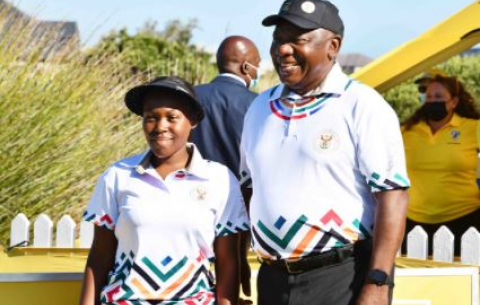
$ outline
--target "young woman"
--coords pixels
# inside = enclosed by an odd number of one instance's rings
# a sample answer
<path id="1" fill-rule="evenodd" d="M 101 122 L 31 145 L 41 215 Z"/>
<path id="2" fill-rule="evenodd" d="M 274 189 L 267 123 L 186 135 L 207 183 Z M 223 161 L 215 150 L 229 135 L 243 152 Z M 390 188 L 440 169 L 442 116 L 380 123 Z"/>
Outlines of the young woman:
<path id="1" fill-rule="evenodd" d="M 125 99 L 127 107 L 133 112 L 143 117 L 143 130 L 150 149 L 145 153 L 124 159 L 111 166 L 99 179 L 83 218 L 96 224 L 93 243 L 88 257 L 80 305 L 101 304 L 135 305 L 152 304 L 236 304 L 238 296 L 238 275 L 237 232 L 248 230 L 249 223 L 237 180 L 225 166 L 203 159 L 193 144 L 187 143 L 191 129 L 203 118 L 203 111 L 190 84 L 178 77 L 161 77 L 151 82 L 131 89 Z M 214 262 L 216 284 L 209 267 Z"/>
<path id="2" fill-rule="evenodd" d="M 455 254 L 460 255 L 460 243 L 462 234 L 471 226 L 480 229 L 480 192 L 476 182 L 477 155 L 479 147 L 478 138 L 479 113 L 475 107 L 473 98 L 456 78 L 437 75 L 429 79 L 426 89 L 426 101 L 405 123 L 402 130 L 406 153 L 407 167 L 411 183 L 406 234 L 416 225 L 421 225 L 427 232 L 429 236 L 429 249 L 431 254 L 432 248 L 433 234 L 444 224 L 455 234 Z"/>

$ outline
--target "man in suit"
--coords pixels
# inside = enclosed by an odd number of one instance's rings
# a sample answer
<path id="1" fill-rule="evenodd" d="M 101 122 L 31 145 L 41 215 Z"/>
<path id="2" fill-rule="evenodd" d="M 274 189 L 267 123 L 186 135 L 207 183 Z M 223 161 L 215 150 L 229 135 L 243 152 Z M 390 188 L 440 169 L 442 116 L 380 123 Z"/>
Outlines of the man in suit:
<path id="1" fill-rule="evenodd" d="M 198 98 L 205 110 L 205 119 L 192 131 L 191 141 L 195 143 L 204 158 L 224 164 L 238 177 L 239 157 L 239 146 L 243 125 L 244 115 L 257 94 L 249 90 L 255 85 L 259 77 L 259 65 L 261 59 L 257 48 L 251 40 L 241 36 L 230 36 L 223 40 L 218 49 L 216 57 L 219 75 L 209 83 L 200 85 L 195 88 Z"/>

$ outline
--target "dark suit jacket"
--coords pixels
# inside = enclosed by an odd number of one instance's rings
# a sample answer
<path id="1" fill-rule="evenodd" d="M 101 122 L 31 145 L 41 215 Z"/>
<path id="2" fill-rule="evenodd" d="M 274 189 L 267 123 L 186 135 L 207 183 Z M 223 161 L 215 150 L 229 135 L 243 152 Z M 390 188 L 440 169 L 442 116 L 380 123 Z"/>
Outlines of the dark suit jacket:
<path id="1" fill-rule="evenodd" d="M 205 117 L 200 123 L 192 132 L 191 141 L 196 144 L 204 158 L 222 163 L 228 167 L 238 178 L 238 171 L 240 159 L 239 150 L 244 117 L 247 110 L 257 94 L 247 89 L 243 83 L 231 77 L 219 75 L 211 83 L 201 85 L 194 87 L 199 99 L 205 110 Z"/>

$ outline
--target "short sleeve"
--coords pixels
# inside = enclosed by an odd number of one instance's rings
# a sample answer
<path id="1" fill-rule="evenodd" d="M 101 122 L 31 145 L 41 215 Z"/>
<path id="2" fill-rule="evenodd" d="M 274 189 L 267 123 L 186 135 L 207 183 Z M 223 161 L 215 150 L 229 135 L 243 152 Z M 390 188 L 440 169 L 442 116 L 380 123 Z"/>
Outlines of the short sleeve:
<path id="1" fill-rule="evenodd" d="M 83 215 L 83 219 L 86 221 L 91 222 L 98 226 L 113 230 L 114 230 L 118 215 L 118 206 L 115 195 L 114 184 L 115 175 L 111 169 L 105 172 L 98 180 L 89 203 Z"/>
<path id="2" fill-rule="evenodd" d="M 239 170 L 240 184 L 241 188 L 252 188 L 252 183 L 251 174 L 249 169 L 247 165 L 244 145 L 243 134 L 242 136 L 242 140 L 240 146 L 240 163 Z"/>
<path id="3" fill-rule="evenodd" d="M 355 114 L 357 137 L 357 155 L 360 172 L 365 178 L 367 183 L 370 187 L 372 192 L 376 192 L 395 189 L 409 188 L 410 184 L 407 176 L 404 147 L 398 117 L 390 106 L 375 91 L 371 90 L 367 95 L 366 99 L 358 103 Z"/>
<path id="4" fill-rule="evenodd" d="M 235 176 L 228 170 L 229 190 L 227 199 L 216 220 L 216 226 L 215 233 L 216 237 L 221 237 L 249 230 L 250 225 L 243 197 L 241 193 L 239 183 Z"/>
<path id="5" fill-rule="evenodd" d="M 247 160 L 246 156 L 247 140 L 250 134 L 250 119 L 253 107 L 251 106 L 248 110 L 244 118 L 244 121 L 242 133 L 240 145 L 240 160 L 239 169 L 240 185 L 242 189 L 247 188 L 252 188 L 252 183 L 251 172 L 248 166 Z"/>

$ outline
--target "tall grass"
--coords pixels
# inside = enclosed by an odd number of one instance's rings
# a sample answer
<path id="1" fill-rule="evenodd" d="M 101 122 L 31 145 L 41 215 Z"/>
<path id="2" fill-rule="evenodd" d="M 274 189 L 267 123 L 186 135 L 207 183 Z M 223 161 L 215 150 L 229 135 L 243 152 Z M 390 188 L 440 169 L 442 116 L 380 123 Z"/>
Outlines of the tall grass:
<path id="1" fill-rule="evenodd" d="M 146 147 L 141 130 L 139 118 L 129 113 L 123 103 L 124 94 L 128 89 L 142 81 L 163 74 L 178 74 L 194 83 L 207 82 L 217 74 L 210 55 L 191 44 L 162 37 L 158 38 L 155 33 L 142 32 L 134 37 L 121 32 L 105 37 L 94 52 L 80 50 L 76 40 L 65 42 L 62 47 L 51 52 L 53 44 L 61 39 L 57 30 L 39 33 L 37 20 L 13 19 L 8 6 L 4 1 L 0 6 L 0 232 L 0 245 L 8 245 L 8 236 L 11 220 L 19 213 L 25 213 L 31 220 L 41 213 L 48 213 L 56 222 L 61 215 L 68 213 L 78 222 L 90 196 L 97 177 L 114 161 L 142 150 Z M 136 74 L 132 77 L 132 70 L 140 70 Z"/>
<path id="2" fill-rule="evenodd" d="M 36 27 L 35 21 L 12 23 L 7 10 L 0 10 L 0 29 L 4 29 L 0 42 L 0 244 L 7 244 L 10 221 L 20 211 L 30 217 L 46 212 L 56 220 L 64 213 L 69 213 L 78 221 L 97 177 L 113 161 L 143 149 L 145 142 L 140 131 L 139 119 L 129 114 L 123 105 L 123 96 L 126 90 L 138 82 L 124 73 L 129 69 L 123 65 L 120 57 L 99 57 L 86 59 L 74 41 L 67 43 L 60 52 L 46 56 L 45 50 L 51 47 L 51 42 L 57 40 L 55 31 L 43 33 L 41 39 L 32 40 Z"/>

